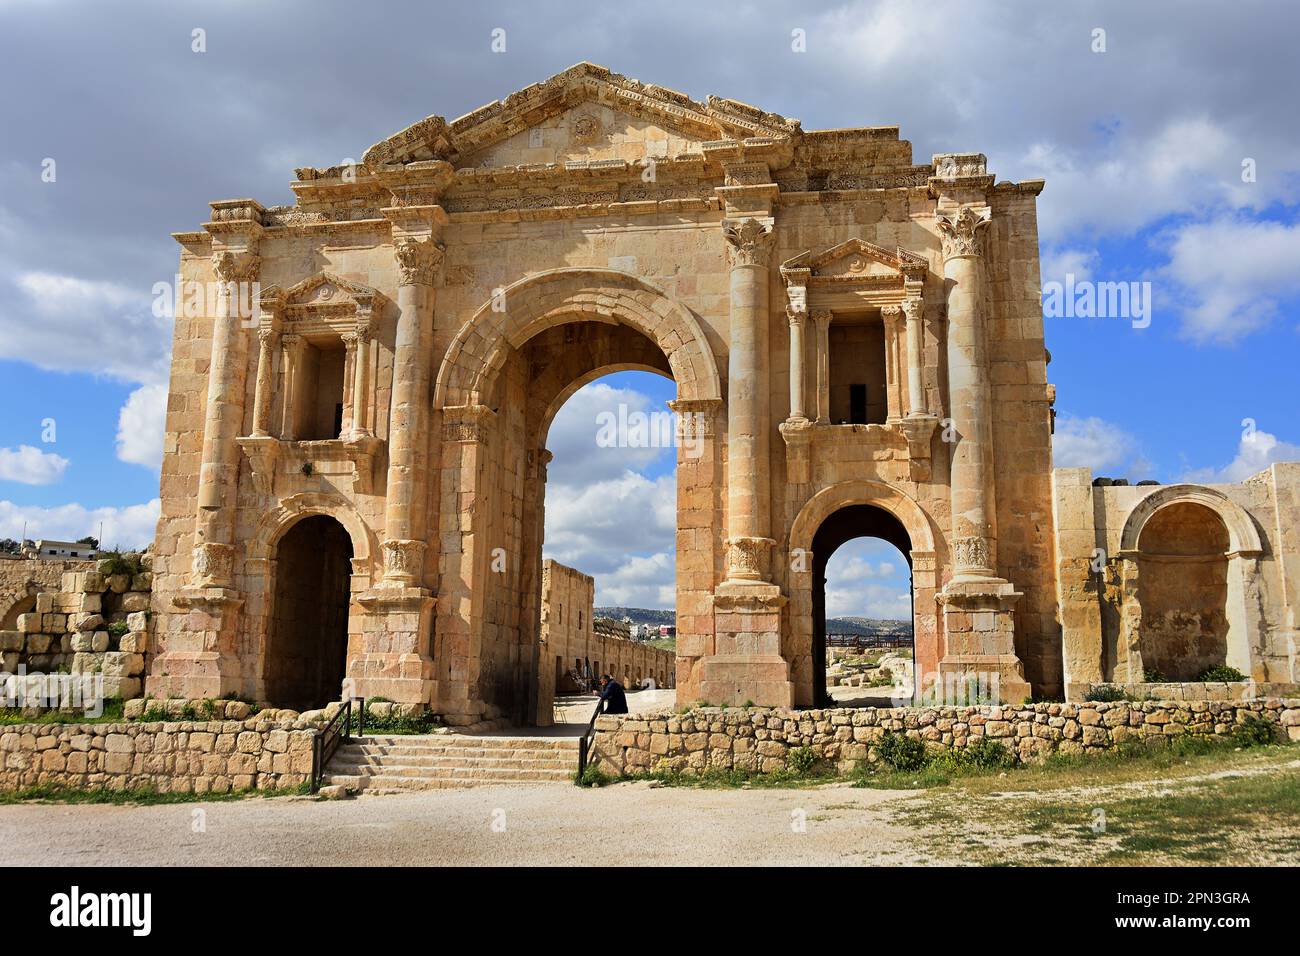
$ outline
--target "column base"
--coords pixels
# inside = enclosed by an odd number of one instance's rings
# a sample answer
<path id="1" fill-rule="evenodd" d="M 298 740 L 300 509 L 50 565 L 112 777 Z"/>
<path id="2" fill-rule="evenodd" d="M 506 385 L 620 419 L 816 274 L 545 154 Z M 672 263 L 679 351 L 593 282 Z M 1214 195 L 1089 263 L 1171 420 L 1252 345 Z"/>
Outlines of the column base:
<path id="1" fill-rule="evenodd" d="M 428 707 L 438 694 L 434 665 L 429 651 L 435 598 L 426 588 L 382 586 L 362 593 L 358 599 L 367 612 L 362 619 L 361 652 L 348 660 L 346 682 L 353 696 L 362 697 L 383 696 L 396 703 Z"/>
<path id="2" fill-rule="evenodd" d="M 787 602 L 777 586 L 766 582 L 728 581 L 719 586 L 714 596 L 714 654 L 702 657 L 696 665 L 693 673 L 700 699 L 711 704 L 726 706 L 744 705 L 790 707 L 793 703 L 793 684 L 790 680 L 789 665 L 780 652 L 781 611 Z"/>
<path id="3" fill-rule="evenodd" d="M 232 589 L 221 587 L 185 587 L 173 596 L 173 605 L 187 612 L 179 628 L 166 636 L 167 650 L 153 658 L 145 684 L 145 693 L 160 699 L 178 697 L 186 699 L 216 698 L 245 692 L 240 663 L 235 652 L 243 602 L 242 596 Z"/>
<path id="4" fill-rule="evenodd" d="M 1015 651 L 1013 607 L 1022 595 L 1010 582 L 995 577 L 952 581 L 936 597 L 942 607 L 946 640 L 946 652 L 939 664 L 937 675 L 922 675 L 922 696 L 954 693 L 969 695 L 972 687 L 978 696 L 1002 703 L 1018 704 L 1032 695 L 1032 687 L 1025 678 L 1023 666 Z"/>

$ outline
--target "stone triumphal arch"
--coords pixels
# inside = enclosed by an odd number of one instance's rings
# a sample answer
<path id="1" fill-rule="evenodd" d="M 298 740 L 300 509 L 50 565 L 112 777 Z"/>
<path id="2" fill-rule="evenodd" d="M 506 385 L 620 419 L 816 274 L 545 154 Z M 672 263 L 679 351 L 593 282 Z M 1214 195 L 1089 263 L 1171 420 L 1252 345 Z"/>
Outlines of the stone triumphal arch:
<path id="1" fill-rule="evenodd" d="M 1043 181 L 997 182 L 979 153 L 947 153 L 918 164 L 895 126 L 805 131 L 797 121 L 722 97 L 703 101 L 582 64 L 450 122 L 433 115 L 369 148 L 360 164 L 296 170 L 294 205 L 265 207 L 254 199 L 217 200 L 201 230 L 177 233 L 183 282 L 214 293 L 210 307 L 177 311 L 155 563 L 154 632 L 147 689 L 156 696 L 287 695 L 306 706 L 347 688 L 440 713 L 452 724 L 529 720 L 538 710 L 538 631 L 547 432 L 556 410 L 580 385 L 615 369 L 645 369 L 674 380 L 678 421 L 677 682 L 679 701 L 796 705 L 816 702 L 818 569 L 845 534 L 874 533 L 897 543 L 912 565 L 918 669 L 935 674 L 993 674 L 1004 699 L 1075 692 L 1197 635 L 1146 644 L 1133 628 L 1169 603 L 1158 575 L 1195 562 L 1224 654 L 1258 681 L 1294 679 L 1296 468 L 1278 465 L 1245 485 L 1142 506 L 1152 487 L 1096 487 L 1085 470 L 1051 470 L 1052 403 L 1039 290 L 1036 203 Z M 1172 516 L 1205 526 L 1201 540 L 1166 527 Z M 1127 516 L 1147 507 L 1146 531 L 1129 532 Z M 1170 510 L 1180 503 L 1222 517 L 1224 535 L 1201 512 Z"/>

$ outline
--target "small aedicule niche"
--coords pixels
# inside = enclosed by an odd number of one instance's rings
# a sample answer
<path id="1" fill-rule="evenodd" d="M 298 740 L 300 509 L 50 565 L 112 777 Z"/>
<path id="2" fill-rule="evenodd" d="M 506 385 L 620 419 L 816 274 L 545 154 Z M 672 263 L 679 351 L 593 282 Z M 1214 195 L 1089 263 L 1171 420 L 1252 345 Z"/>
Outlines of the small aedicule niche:
<path id="1" fill-rule="evenodd" d="M 888 416 L 886 341 L 884 325 L 878 311 L 859 315 L 836 314 L 828 331 L 829 357 L 829 411 L 831 421 L 836 424 L 884 424 Z"/>
<path id="2" fill-rule="evenodd" d="M 337 335 L 323 335 L 305 338 L 301 364 L 302 374 L 297 399 L 299 417 L 297 433 L 300 440 L 323 440 L 340 438 L 343 430 L 347 357 L 347 350 L 341 337 Z"/>

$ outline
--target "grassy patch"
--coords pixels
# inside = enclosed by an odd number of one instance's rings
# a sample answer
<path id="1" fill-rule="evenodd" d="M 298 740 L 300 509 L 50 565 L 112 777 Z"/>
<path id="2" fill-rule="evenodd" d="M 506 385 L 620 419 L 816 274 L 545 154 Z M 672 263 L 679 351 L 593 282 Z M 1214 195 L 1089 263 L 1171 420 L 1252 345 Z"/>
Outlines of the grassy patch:
<path id="1" fill-rule="evenodd" d="M 295 787 L 271 790 L 246 789 L 221 793 L 198 793 L 164 792 L 151 788 L 139 788 L 123 790 L 104 788 L 79 789 L 46 785 L 23 788 L 16 791 L 0 792 L 0 804 L 41 803 L 134 805 L 158 805 L 203 802 L 223 802 L 254 797 L 273 797 L 310 794 L 309 783 Z"/>
<path id="2" fill-rule="evenodd" d="M 0 708 L 0 726 L 20 724 L 74 724 L 119 723 L 124 722 L 123 710 L 124 702 L 120 699 L 104 700 L 102 714 L 98 716 L 89 716 L 80 710 L 65 711 L 53 710 L 27 711 L 17 708 Z"/>

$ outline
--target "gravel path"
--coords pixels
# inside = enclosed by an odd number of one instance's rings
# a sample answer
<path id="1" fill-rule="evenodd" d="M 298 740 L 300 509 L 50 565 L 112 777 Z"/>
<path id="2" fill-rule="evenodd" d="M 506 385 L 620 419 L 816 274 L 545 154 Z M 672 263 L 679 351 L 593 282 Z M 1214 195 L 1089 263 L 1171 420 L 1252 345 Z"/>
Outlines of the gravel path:
<path id="1" fill-rule="evenodd" d="M 0 865 L 312 865 L 501 865 L 586 864 L 615 847 L 630 865 L 853 865 L 922 863 L 906 841 L 917 833 L 890 823 L 891 803 L 910 794 L 835 786 L 800 790 L 696 790 L 635 783 L 584 791 L 567 784 L 483 787 L 320 802 L 305 798 L 246 799 L 241 801 L 130 807 L 105 805 L 0 805 Z M 795 832 L 799 812 L 806 824 L 804 832 Z M 196 833 L 198 819 L 207 829 Z"/>

